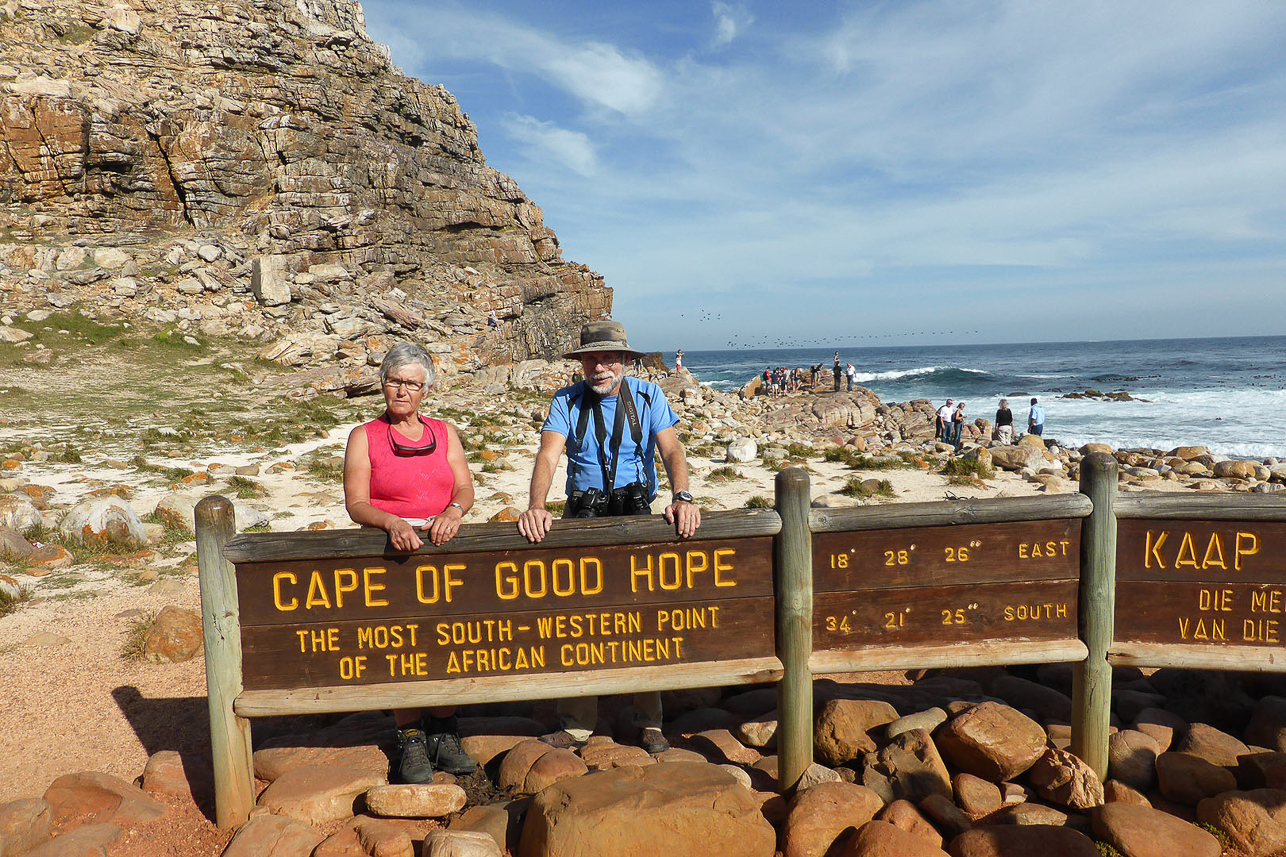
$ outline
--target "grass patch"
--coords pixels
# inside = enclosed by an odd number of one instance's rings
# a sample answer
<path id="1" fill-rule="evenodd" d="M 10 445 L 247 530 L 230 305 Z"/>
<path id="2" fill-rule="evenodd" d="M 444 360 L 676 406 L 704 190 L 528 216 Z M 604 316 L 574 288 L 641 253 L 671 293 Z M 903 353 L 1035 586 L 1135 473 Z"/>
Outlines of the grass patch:
<path id="1" fill-rule="evenodd" d="M 6 616 L 16 611 L 21 605 L 30 601 L 32 597 L 31 592 L 24 587 L 19 586 L 16 593 L 11 593 L 6 589 L 0 589 L 0 617 Z"/>
<path id="2" fill-rule="evenodd" d="M 875 497 L 886 497 L 891 498 L 895 496 L 893 486 L 889 480 L 879 480 L 875 487 L 864 485 L 862 480 L 855 477 L 850 477 L 838 493 L 848 496 L 863 499 Z"/>
<path id="3" fill-rule="evenodd" d="M 950 458 L 943 464 L 942 472 L 949 477 L 965 477 L 969 479 L 989 479 L 994 477 L 994 469 L 980 459 Z"/>
<path id="4" fill-rule="evenodd" d="M 1217 839 L 1222 849 L 1225 851 L 1232 847 L 1232 841 L 1226 832 L 1222 829 L 1208 822 L 1204 822 L 1197 825 Z"/>
<path id="5" fill-rule="evenodd" d="M 743 506 L 749 509 L 775 509 L 773 499 L 762 495 L 756 495 L 746 500 Z"/>
<path id="6" fill-rule="evenodd" d="M 160 475 L 172 482 L 176 482 L 194 474 L 193 470 L 180 467 L 166 467 L 149 463 L 141 454 L 136 454 L 130 462 L 138 471 Z"/>
<path id="7" fill-rule="evenodd" d="M 15 325 L 33 334 L 32 342 L 39 342 L 51 347 L 65 347 L 70 344 L 77 344 L 97 346 L 106 344 L 122 335 L 126 329 L 119 325 L 104 325 L 93 319 L 87 317 L 78 311 L 60 311 L 39 322 L 23 320 L 16 320 Z"/>
<path id="8" fill-rule="evenodd" d="M 175 351 L 199 352 L 204 348 L 198 337 L 176 331 L 161 331 L 151 337 L 150 342 L 157 346 Z M 188 337 L 192 338 L 196 343 L 188 341 Z"/>
<path id="9" fill-rule="evenodd" d="M 1094 844 L 1099 853 L 1105 857 L 1123 857 L 1123 855 L 1108 843 L 1100 841 L 1095 841 Z"/>
<path id="10" fill-rule="evenodd" d="M 266 496 L 268 492 L 259 482 L 240 475 L 232 475 L 228 481 L 228 488 L 235 493 L 239 499 L 247 499 Z"/>
<path id="11" fill-rule="evenodd" d="M 129 619 L 125 639 L 122 644 L 120 652 L 121 658 L 128 661 L 143 661 L 147 637 L 151 627 L 158 614 L 154 611 L 148 611 L 140 615 Z"/>
<path id="12" fill-rule="evenodd" d="M 51 453 L 49 460 L 54 462 L 75 464 L 82 463 L 82 457 L 79 451 L 67 443 L 60 449 Z"/>
<path id="13" fill-rule="evenodd" d="M 183 527 L 177 526 L 154 511 L 141 516 L 140 520 L 145 523 L 161 525 L 165 531 L 160 544 L 155 547 L 171 548 L 176 545 L 193 540 L 193 534 L 189 532 Z"/>
<path id="14" fill-rule="evenodd" d="M 735 479 L 741 479 L 745 477 L 734 467 L 730 465 L 726 465 L 715 469 L 710 472 L 707 477 L 708 480 L 725 482 Z"/>

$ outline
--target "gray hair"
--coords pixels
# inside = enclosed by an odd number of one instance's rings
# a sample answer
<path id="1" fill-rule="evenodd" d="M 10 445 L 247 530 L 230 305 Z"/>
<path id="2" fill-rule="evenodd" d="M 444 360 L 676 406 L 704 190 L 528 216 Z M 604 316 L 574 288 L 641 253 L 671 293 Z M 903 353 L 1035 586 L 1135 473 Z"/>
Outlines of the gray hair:
<path id="1" fill-rule="evenodd" d="M 414 365 L 424 368 L 426 389 L 433 387 L 435 383 L 435 372 L 431 356 L 420 346 L 411 342 L 404 341 L 396 344 L 389 349 L 381 363 L 379 371 L 379 376 L 381 387 L 385 384 L 389 375 L 405 367 Z"/>
<path id="2" fill-rule="evenodd" d="M 1005 397 L 999 400 L 999 407 L 1003 409 L 1008 407 L 1008 401 Z"/>

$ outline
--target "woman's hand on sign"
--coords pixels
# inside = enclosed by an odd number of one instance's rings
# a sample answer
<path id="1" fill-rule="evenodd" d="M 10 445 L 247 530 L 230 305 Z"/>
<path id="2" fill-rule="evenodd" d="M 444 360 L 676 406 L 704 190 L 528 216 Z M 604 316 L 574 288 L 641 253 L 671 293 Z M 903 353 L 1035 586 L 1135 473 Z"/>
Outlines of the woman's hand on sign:
<path id="1" fill-rule="evenodd" d="M 553 516 L 546 508 L 531 508 L 521 514 L 517 522 L 518 531 L 531 542 L 536 543 L 541 542 L 552 526 Z"/>
<path id="2" fill-rule="evenodd" d="M 463 514 L 462 510 L 456 506 L 448 506 L 443 512 L 434 518 L 429 528 L 429 538 L 432 543 L 439 546 L 444 544 L 457 534 Z"/>
<path id="3" fill-rule="evenodd" d="M 400 517 L 386 527 L 392 545 L 396 550 L 409 552 L 418 549 L 423 545 L 423 541 L 412 526 Z"/>

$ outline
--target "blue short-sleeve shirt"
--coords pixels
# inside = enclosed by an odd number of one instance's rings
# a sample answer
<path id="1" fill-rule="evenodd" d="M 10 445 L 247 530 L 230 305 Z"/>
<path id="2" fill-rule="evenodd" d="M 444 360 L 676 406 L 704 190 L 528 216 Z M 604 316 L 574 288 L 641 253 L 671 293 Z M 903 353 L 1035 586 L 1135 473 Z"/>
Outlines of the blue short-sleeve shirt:
<path id="1" fill-rule="evenodd" d="M 646 484 L 649 498 L 654 498 L 657 491 L 657 477 L 655 459 L 657 433 L 678 424 L 678 419 L 658 385 L 638 378 L 624 378 L 623 383 L 629 386 L 643 435 L 642 450 L 634 442 L 626 419 L 624 426 L 613 488 L 636 482 Z M 567 494 L 592 487 L 604 490 L 594 418 L 591 412 L 578 450 L 573 450 L 570 441 L 566 447 L 569 460 L 566 488 Z M 581 407 L 589 386 L 579 383 L 559 390 L 555 395 L 541 431 L 553 431 L 569 439 L 578 427 Z M 610 441 L 619 395 L 600 399 L 604 425 Z"/>

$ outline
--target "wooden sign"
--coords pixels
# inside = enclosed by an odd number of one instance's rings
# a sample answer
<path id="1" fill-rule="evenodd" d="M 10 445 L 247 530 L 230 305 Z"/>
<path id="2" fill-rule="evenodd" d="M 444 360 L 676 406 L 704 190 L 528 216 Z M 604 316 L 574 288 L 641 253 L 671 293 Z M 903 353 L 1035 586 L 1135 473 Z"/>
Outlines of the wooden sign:
<path id="1" fill-rule="evenodd" d="M 1115 640 L 1174 646 L 1281 647 L 1286 639 L 1286 522 L 1200 521 L 1165 519 L 1123 519 L 1118 522 L 1116 574 Z"/>
<path id="2" fill-rule="evenodd" d="M 347 556 L 335 559 L 240 562 L 236 565 L 245 689 L 251 691 L 634 668 L 773 656 L 772 538 L 756 537 L 622 545 L 565 546 L 453 553 L 438 551 L 407 556 Z"/>
<path id="3" fill-rule="evenodd" d="M 858 651 L 873 647 L 949 646 L 987 641 L 992 643 L 1070 640 L 1077 638 L 1077 602 L 1079 575 L 1080 519 L 1057 519 L 999 523 L 819 533 L 813 537 L 814 589 L 814 649 L 818 651 Z"/>

